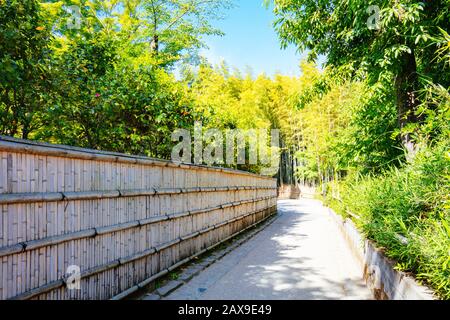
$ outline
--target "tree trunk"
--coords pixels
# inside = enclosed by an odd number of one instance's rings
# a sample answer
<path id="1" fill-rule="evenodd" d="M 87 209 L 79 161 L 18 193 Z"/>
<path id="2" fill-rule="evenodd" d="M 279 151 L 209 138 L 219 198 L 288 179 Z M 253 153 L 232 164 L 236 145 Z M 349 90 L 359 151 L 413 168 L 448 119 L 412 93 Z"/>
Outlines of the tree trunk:
<path id="1" fill-rule="evenodd" d="M 291 149 L 286 147 L 286 145 L 283 139 L 281 139 L 281 143 L 280 145 L 282 150 L 280 156 L 279 169 L 277 175 L 277 182 L 279 186 L 283 185 L 287 185 L 294 184 L 294 178 L 293 155 Z"/>
<path id="2" fill-rule="evenodd" d="M 418 119 L 415 113 L 419 103 L 416 91 L 418 87 L 418 80 L 416 59 L 415 58 L 414 51 L 411 47 L 411 53 L 405 53 L 401 61 L 400 69 L 395 80 L 396 97 L 398 121 L 399 128 L 402 130 L 409 124 L 416 123 Z M 410 133 L 401 133 L 401 140 L 402 144 L 407 151 L 408 158 L 414 157 L 415 151 L 415 144 Z"/>
<path id="3" fill-rule="evenodd" d="M 157 55 L 159 51 L 159 37 L 158 35 L 154 35 L 152 39 L 151 46 L 150 44 L 151 52 Z"/>
<path id="4" fill-rule="evenodd" d="M 27 122 L 23 124 L 22 133 L 22 139 L 28 139 L 28 137 L 30 130 L 30 124 Z"/>

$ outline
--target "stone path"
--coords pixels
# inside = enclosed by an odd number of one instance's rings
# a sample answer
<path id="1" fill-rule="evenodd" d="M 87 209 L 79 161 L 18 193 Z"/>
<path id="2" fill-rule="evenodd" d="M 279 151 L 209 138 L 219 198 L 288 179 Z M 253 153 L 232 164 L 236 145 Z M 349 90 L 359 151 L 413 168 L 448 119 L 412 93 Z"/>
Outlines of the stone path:
<path id="1" fill-rule="evenodd" d="M 227 299 L 231 300 L 244 299 L 287 299 L 371 299 L 372 295 L 364 283 L 356 262 L 337 227 L 331 219 L 326 210 L 318 201 L 307 199 L 300 200 L 284 200 L 278 202 L 279 216 L 275 221 L 252 238 L 202 271 L 188 282 L 167 295 L 164 299 L 181 299 L 192 300 Z"/>

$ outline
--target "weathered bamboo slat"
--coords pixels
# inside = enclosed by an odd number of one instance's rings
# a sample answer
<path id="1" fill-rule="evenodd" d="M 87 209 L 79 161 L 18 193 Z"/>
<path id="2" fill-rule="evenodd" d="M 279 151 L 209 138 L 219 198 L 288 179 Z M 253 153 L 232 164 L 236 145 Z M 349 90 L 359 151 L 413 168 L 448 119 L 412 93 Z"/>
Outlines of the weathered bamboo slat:
<path id="1" fill-rule="evenodd" d="M 185 212 L 159 216 L 141 220 L 137 220 L 114 225 L 89 229 L 67 234 L 56 236 L 25 242 L 11 246 L 0 248 L 0 257 L 7 255 L 28 251 L 48 246 L 85 238 L 93 237 L 100 235 L 122 231 L 154 223 L 158 223 L 167 220 L 173 220 L 185 217 L 190 215 L 194 215 L 214 211 L 231 207 L 235 207 L 244 204 L 242 200 L 237 202 L 229 203 L 215 207 Z M 266 201 L 272 197 L 261 197 L 253 200 L 252 202 Z M 246 200 L 244 203 L 248 203 Z"/>
<path id="2" fill-rule="evenodd" d="M 4 194 L 0 194 L 0 204 L 26 203 L 41 202 L 62 201 L 64 197 L 62 193 L 49 192 L 47 193 L 24 193 Z"/>
<path id="3" fill-rule="evenodd" d="M 103 299 L 123 297 L 173 270 L 195 256 L 235 235 L 265 218 L 276 210 L 276 180 L 236 170 L 176 163 L 157 159 L 19 140 L 0 136 L 0 299 Z M 69 266 L 80 267 L 80 290 L 69 290 L 68 285 Z"/>
<path id="4" fill-rule="evenodd" d="M 24 248 L 23 247 L 23 251 L 27 251 L 34 250 L 39 248 L 48 246 L 58 244 L 69 241 L 90 237 L 94 237 L 97 233 L 95 228 L 67 234 L 40 239 L 22 243 Z M 0 257 L 1 255 L 1 247 L 0 249 Z"/>
<path id="5" fill-rule="evenodd" d="M 151 196 L 160 195 L 174 195 L 182 193 L 219 192 L 243 190 L 267 190 L 272 188 L 264 187 L 235 186 L 237 187 L 224 187 L 218 188 L 214 187 L 204 188 L 191 188 L 187 189 L 179 188 L 167 188 L 123 190 L 96 191 L 76 192 L 58 192 L 24 193 L 0 194 L 0 204 L 32 203 L 39 202 L 48 202 L 67 201 L 84 200 L 107 199 L 123 197 Z"/>
<path id="6" fill-rule="evenodd" d="M 228 220 L 225 224 L 221 223 L 204 229 L 181 238 L 181 237 L 145 251 L 122 259 L 118 259 L 89 269 L 81 273 L 81 278 L 86 278 L 114 268 L 120 265 L 124 265 L 153 254 L 158 253 L 171 247 L 181 242 L 194 238 L 235 221 L 245 219 L 246 217 L 260 213 L 262 211 L 256 211 L 245 214 L 239 217 Z M 45 285 L 38 288 L 33 289 L 28 292 L 12 298 L 13 299 L 20 299 L 29 298 L 63 286 L 66 284 L 66 278 L 64 277 L 53 282 L 49 285 Z M 187 258 L 166 269 L 170 272 L 190 260 Z M 226 241 L 238 234 L 235 234 L 227 238 L 220 242 Z M 216 244 L 207 248 L 204 252 L 209 250 L 216 246 Z M 200 255 L 202 253 L 197 253 L 196 256 Z M 246 230 L 252 226 L 243 229 Z"/>
<path id="7" fill-rule="evenodd" d="M 76 192 L 66 192 L 62 193 L 63 195 L 63 199 L 66 200 L 72 201 L 77 200 L 89 200 L 100 199 L 115 198 L 120 197 L 120 192 L 116 190 L 114 191 L 98 191 Z"/>

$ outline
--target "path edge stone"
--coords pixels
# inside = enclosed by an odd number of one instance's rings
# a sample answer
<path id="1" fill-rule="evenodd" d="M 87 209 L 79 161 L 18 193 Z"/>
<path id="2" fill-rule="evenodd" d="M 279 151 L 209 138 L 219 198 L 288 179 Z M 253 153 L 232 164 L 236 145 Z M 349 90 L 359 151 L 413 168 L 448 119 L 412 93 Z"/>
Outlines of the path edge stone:
<path id="1" fill-rule="evenodd" d="M 344 219 L 333 210 L 322 204 L 327 210 L 331 219 L 335 222 L 349 247 L 357 260 L 367 286 L 373 293 L 375 298 L 379 300 L 439 300 L 430 288 L 419 284 L 414 278 L 403 272 L 394 269 L 395 262 L 385 256 L 381 250 L 377 248 L 373 242 L 365 238 L 359 231 L 353 222 L 349 218 Z"/>

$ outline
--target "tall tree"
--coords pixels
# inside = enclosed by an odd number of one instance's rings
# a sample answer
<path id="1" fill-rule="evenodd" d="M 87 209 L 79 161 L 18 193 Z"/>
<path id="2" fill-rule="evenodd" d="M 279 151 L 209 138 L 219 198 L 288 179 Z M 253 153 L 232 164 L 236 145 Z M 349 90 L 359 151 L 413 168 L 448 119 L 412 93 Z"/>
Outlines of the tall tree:
<path id="1" fill-rule="evenodd" d="M 326 55 L 328 66 L 344 68 L 354 77 L 360 70 L 368 77 L 371 84 L 389 78 L 395 91 L 399 126 L 402 130 L 401 139 L 404 146 L 410 153 L 414 153 L 414 147 L 411 135 L 414 125 L 418 120 L 417 108 L 419 104 L 418 91 L 422 88 L 420 80 L 427 79 L 447 87 L 450 83 L 449 73 L 441 73 L 446 69 L 444 64 L 433 60 L 435 52 L 439 49 L 431 39 L 435 35 L 440 33 L 439 29 L 450 30 L 450 0 L 421 1 L 415 0 L 380 0 L 369 3 L 361 0 L 274 0 L 277 18 L 275 25 L 284 47 L 293 42 L 301 50 L 310 50 L 310 58 L 314 59 L 321 55 Z"/>
<path id="2" fill-rule="evenodd" d="M 39 121 L 37 121 L 38 111 L 42 111 L 47 101 L 49 91 L 51 84 L 49 66 L 50 50 L 48 45 L 51 35 L 48 27 L 43 19 L 39 2 L 35 0 L 10 0 L 1 2 L 0 9 L 0 127 L 0 133 L 15 136 L 20 136 L 26 139 L 32 130 L 39 126 Z"/>
<path id="3" fill-rule="evenodd" d="M 199 49 L 205 46 L 201 38 L 204 35 L 222 35 L 222 32 L 212 26 L 211 21 L 222 18 L 224 10 L 231 6 L 231 2 L 227 0 L 132 0 L 123 2 L 133 16 L 137 17 L 135 28 L 139 35 L 139 41 L 143 41 L 149 44 L 149 49 L 155 57 L 156 55 L 161 65 L 171 65 L 175 62 L 182 60 L 191 62 L 199 57 L 197 54 Z"/>

